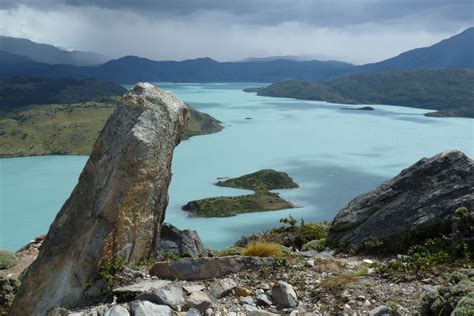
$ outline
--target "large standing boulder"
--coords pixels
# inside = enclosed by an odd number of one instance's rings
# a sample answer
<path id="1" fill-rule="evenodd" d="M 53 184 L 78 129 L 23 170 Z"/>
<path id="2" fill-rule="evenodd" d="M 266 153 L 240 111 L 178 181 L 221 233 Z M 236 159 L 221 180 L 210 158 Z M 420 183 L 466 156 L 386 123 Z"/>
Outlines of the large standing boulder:
<path id="1" fill-rule="evenodd" d="M 174 149 L 183 134 L 188 114 L 187 105 L 173 95 L 147 83 L 138 83 L 121 100 L 98 137 L 91 154 L 79 178 L 79 182 L 51 225 L 38 257 L 27 270 L 11 310 L 11 315 L 44 315 L 51 307 L 60 306 L 76 307 L 88 301 L 83 293 L 85 284 L 96 276 L 102 263 L 119 259 L 129 263 L 158 254 L 160 230 L 168 200 L 168 188 L 171 177 L 171 162 Z"/>
<path id="2" fill-rule="evenodd" d="M 372 191 L 357 197 L 338 213 L 334 220 L 330 229 L 327 241 L 330 246 L 348 246 L 352 248 L 359 248 L 377 244 L 383 246 L 386 250 L 403 248 L 405 244 L 417 238 L 424 238 L 450 233 L 451 227 L 451 220 L 457 208 L 464 207 L 474 210 L 474 162 L 460 151 L 446 151 L 429 158 L 424 158 L 403 171 L 396 177 L 383 183 Z"/>

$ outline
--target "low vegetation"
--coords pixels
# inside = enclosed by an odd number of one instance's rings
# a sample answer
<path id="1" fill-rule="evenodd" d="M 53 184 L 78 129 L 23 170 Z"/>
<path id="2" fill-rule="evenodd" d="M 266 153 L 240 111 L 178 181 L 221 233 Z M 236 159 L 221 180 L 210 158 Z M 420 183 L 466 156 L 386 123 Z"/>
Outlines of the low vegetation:
<path id="1" fill-rule="evenodd" d="M 390 260 L 380 268 L 381 273 L 386 273 L 409 277 L 422 276 L 435 270 L 439 273 L 439 271 L 448 270 L 451 268 L 472 264 L 472 254 L 467 243 L 462 241 L 448 239 L 440 237 L 426 240 L 424 243 L 414 245 L 410 247 L 406 256 Z"/>
<path id="2" fill-rule="evenodd" d="M 345 273 L 339 275 L 333 276 L 322 280 L 319 286 L 325 290 L 328 291 L 334 292 L 338 292 L 343 290 L 349 285 L 357 282 L 357 277 L 350 273 Z"/>
<path id="3" fill-rule="evenodd" d="M 234 188 L 239 188 L 253 190 L 255 194 L 236 196 L 231 196 L 213 197 L 199 200 L 191 201 L 182 207 L 183 210 L 190 212 L 191 216 L 198 217 L 224 217 L 237 215 L 243 213 L 262 211 L 269 211 L 294 208 L 293 204 L 283 199 L 276 193 L 271 192 L 268 190 L 294 188 L 298 186 L 286 173 L 268 169 L 257 171 L 257 172 L 239 177 L 217 182 L 216 185 Z"/>
<path id="4" fill-rule="evenodd" d="M 14 253 L 11 252 L 6 250 L 0 249 L 0 270 L 4 269 L 8 269 L 18 264 L 18 260 Z"/>
<path id="5" fill-rule="evenodd" d="M 474 245 L 472 242 L 472 238 L 474 231 L 474 214 L 464 207 L 459 207 L 455 212 L 451 220 L 451 232 L 448 236 L 442 235 L 422 240 L 413 240 L 405 255 L 389 260 L 378 268 L 380 272 L 405 278 L 423 277 L 429 274 L 439 274 L 461 268 L 473 269 L 474 265 Z M 378 246 L 383 248 L 383 243 Z"/>
<path id="6" fill-rule="evenodd" d="M 246 245 L 256 241 L 276 242 L 282 244 L 283 246 L 298 250 L 302 250 L 303 245 L 308 244 L 306 243 L 317 241 L 321 244 L 324 244 L 329 226 L 327 223 L 306 223 L 302 219 L 299 223 L 291 214 L 288 218 L 284 218 L 279 221 L 285 225 L 268 230 L 262 233 L 243 237 L 235 243 L 235 246 L 241 247 L 245 247 Z"/>
<path id="7" fill-rule="evenodd" d="M 272 242 L 257 241 L 246 246 L 243 250 L 241 255 L 247 256 L 270 257 L 279 257 L 283 255 L 282 249 L 280 244 Z"/>
<path id="8" fill-rule="evenodd" d="M 257 92 L 258 95 L 274 97 L 286 97 L 307 100 L 313 100 L 347 104 L 378 104 L 395 105 L 438 110 L 438 112 L 426 114 L 430 116 L 441 116 L 474 117 L 474 70 L 468 69 L 433 69 L 431 70 L 415 70 L 393 71 L 349 75 L 335 78 L 324 82 L 308 81 L 288 81 L 275 83 L 265 88 L 244 90 L 250 92 Z"/>
<path id="9" fill-rule="evenodd" d="M 437 291 L 427 294 L 423 299 L 421 310 L 421 315 L 474 315 L 474 269 L 464 269 L 451 273 L 448 278 L 448 284 L 442 287 Z"/>
<path id="10" fill-rule="evenodd" d="M 242 247 L 229 247 L 222 250 L 216 252 L 216 255 L 220 257 L 228 256 L 241 255 L 244 248 Z"/>

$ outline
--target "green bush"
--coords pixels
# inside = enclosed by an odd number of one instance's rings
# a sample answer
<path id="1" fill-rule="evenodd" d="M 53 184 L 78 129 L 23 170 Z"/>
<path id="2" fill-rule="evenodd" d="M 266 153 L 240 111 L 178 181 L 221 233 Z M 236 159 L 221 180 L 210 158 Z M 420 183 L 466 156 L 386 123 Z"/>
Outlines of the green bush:
<path id="1" fill-rule="evenodd" d="M 289 234 L 289 241 L 290 245 L 284 244 L 286 246 L 292 246 L 298 249 L 302 249 L 303 245 L 311 241 L 315 240 L 319 240 L 327 237 L 328 224 L 324 223 L 314 223 L 306 224 L 303 218 L 298 226 L 296 219 L 290 215 L 288 218 L 280 219 L 280 222 L 289 225 L 289 227 L 282 227 L 278 229 L 281 232 L 285 232 Z"/>
<path id="2" fill-rule="evenodd" d="M 19 263 L 17 258 L 14 253 L 11 252 L 6 250 L 0 249 L 0 269 L 7 269 L 15 266 Z"/>
<path id="3" fill-rule="evenodd" d="M 109 260 L 104 262 L 101 266 L 99 272 L 99 276 L 105 280 L 106 280 L 108 284 L 113 284 L 114 279 L 117 274 L 123 270 L 126 265 L 125 261 L 121 259 L 116 259 L 112 260 Z"/>
<path id="4" fill-rule="evenodd" d="M 303 251 L 307 251 L 311 250 L 322 251 L 325 249 L 326 245 L 326 238 L 320 238 L 322 239 L 313 240 L 304 244 L 301 249 Z"/>
<path id="5" fill-rule="evenodd" d="M 300 226 L 300 227 L 301 242 L 303 243 L 303 244 L 313 240 L 318 240 L 327 237 L 327 233 L 323 224 L 305 224 L 303 220 Z"/>
<path id="6" fill-rule="evenodd" d="M 470 269 L 453 272 L 449 277 L 449 284 L 440 288 L 437 292 L 427 294 L 423 298 L 420 313 L 424 315 L 474 315 L 474 270 Z"/>
<path id="7" fill-rule="evenodd" d="M 447 238 L 434 238 L 426 240 L 423 244 L 414 245 L 409 248 L 407 257 L 400 259 L 391 259 L 385 266 L 380 268 L 384 272 L 394 272 L 422 274 L 430 271 L 436 267 L 447 267 L 451 264 L 469 261 L 472 255 L 469 250 L 467 243 L 459 240 L 455 240 Z"/>

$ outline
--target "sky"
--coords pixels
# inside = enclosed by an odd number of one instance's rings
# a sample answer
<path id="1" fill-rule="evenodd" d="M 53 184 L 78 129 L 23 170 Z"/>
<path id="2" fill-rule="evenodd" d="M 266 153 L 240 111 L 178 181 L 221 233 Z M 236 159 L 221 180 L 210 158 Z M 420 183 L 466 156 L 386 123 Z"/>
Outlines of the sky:
<path id="1" fill-rule="evenodd" d="M 292 55 L 324 60 L 340 60 L 358 64 L 379 61 L 413 48 L 428 46 L 474 25 L 474 0 L 216 0 L 0 0 L 0 35 L 27 38 L 37 42 L 53 44 L 64 48 L 97 52 L 113 58 L 129 55 L 135 55 L 157 60 L 180 60 L 201 57 L 209 57 L 221 61 L 240 60 L 249 57 Z"/>

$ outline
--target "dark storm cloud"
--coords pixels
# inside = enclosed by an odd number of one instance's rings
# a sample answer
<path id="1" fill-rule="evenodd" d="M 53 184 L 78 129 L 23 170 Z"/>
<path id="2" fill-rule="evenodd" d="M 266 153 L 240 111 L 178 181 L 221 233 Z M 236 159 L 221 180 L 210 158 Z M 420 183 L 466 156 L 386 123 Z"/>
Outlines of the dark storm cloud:
<path id="1" fill-rule="evenodd" d="M 286 22 L 301 22 L 320 27 L 348 26 L 354 24 L 387 22 L 404 19 L 418 19 L 420 24 L 428 26 L 449 27 L 451 21 L 456 23 L 463 22 L 472 23 L 474 18 L 474 0 L 321 0 L 317 1 L 303 0 L 242 0 L 234 1 L 212 0 L 68 0 L 1 0 L 0 8 L 14 8 L 22 5 L 45 10 L 54 10 L 64 6 L 77 7 L 92 7 L 133 12 L 146 16 L 184 18 L 205 12 L 218 12 L 225 15 L 229 19 L 259 25 L 275 25 Z"/>
<path id="2" fill-rule="evenodd" d="M 57 45 L 66 48 L 95 51 L 111 57 L 118 57 L 131 54 L 156 59 L 171 59 L 178 60 L 207 56 L 220 60 L 237 60 L 249 57 L 280 56 L 284 55 L 305 56 L 318 59 L 332 59 L 360 63 L 379 61 L 413 48 L 427 46 L 453 35 L 474 24 L 474 0 L 256 0 L 0 0 L 0 35 L 28 38 L 35 41 Z"/>

